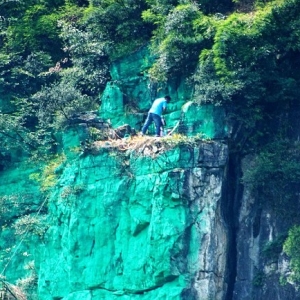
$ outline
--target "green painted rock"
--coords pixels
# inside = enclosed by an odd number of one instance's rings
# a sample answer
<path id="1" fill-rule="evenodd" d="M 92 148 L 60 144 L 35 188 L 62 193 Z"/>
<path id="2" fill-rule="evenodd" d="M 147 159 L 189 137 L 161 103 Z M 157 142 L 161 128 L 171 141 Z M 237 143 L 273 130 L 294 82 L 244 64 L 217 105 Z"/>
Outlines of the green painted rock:
<path id="1" fill-rule="evenodd" d="M 226 231 L 218 215 L 227 154 L 227 150 L 224 144 L 202 142 L 196 147 L 183 146 L 174 148 L 155 157 L 137 155 L 135 152 L 124 154 L 103 149 L 96 155 L 82 156 L 66 165 L 50 201 L 49 210 L 53 223 L 47 232 L 39 273 L 39 296 L 41 300 L 60 299 L 167 299 L 206 299 L 200 295 L 223 293 L 225 289 L 223 280 L 225 264 Z M 217 249 L 215 245 L 223 242 L 224 249 Z M 197 294 L 200 298 L 190 298 Z"/>

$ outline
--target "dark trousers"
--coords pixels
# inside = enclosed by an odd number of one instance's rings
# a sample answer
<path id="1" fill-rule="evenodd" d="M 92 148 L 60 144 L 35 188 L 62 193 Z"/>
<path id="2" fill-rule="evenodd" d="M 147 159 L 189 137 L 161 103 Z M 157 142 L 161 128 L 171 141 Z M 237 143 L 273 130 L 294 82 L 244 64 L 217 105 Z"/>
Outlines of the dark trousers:
<path id="1" fill-rule="evenodd" d="M 160 136 L 160 132 L 162 124 L 161 118 L 162 117 L 158 115 L 153 113 L 148 113 L 148 115 L 143 127 L 142 128 L 142 133 L 145 134 L 148 128 L 151 124 L 153 121 L 155 124 L 156 132 L 156 136 Z"/>

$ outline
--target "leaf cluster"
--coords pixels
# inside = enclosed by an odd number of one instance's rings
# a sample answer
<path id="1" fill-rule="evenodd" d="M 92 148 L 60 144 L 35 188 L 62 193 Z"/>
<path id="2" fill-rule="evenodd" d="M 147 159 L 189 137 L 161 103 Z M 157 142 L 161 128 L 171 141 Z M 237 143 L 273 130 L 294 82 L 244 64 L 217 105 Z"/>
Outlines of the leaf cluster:
<path id="1" fill-rule="evenodd" d="M 279 140 L 267 144 L 260 152 L 256 154 L 255 158 L 243 176 L 243 181 L 251 190 L 254 196 L 260 201 L 260 205 L 264 207 L 267 206 L 272 208 L 279 214 L 285 216 L 289 216 L 291 220 L 299 215 L 296 209 L 298 205 L 299 186 L 300 176 L 300 147 L 299 143 L 293 143 L 286 140 Z"/>
<path id="2" fill-rule="evenodd" d="M 299 92 L 296 87 L 299 80 L 296 70 L 298 65 L 298 59 L 294 56 L 300 50 L 299 37 L 299 0 L 291 1 L 278 1 L 276 5 L 270 4 L 262 9 L 250 14 L 231 14 L 223 23 L 218 26 L 213 47 L 215 69 L 217 74 L 225 84 L 230 84 L 242 81 L 243 85 L 240 92 L 245 96 L 239 100 L 250 102 L 268 102 L 272 103 L 280 101 L 297 97 Z"/>
<path id="3" fill-rule="evenodd" d="M 142 13 L 147 7 L 146 1 L 140 0 L 103 0 L 99 1 L 93 0 L 89 8 L 85 11 L 85 16 L 83 20 L 87 30 L 91 31 L 105 44 L 105 48 L 110 57 L 111 60 L 121 57 L 147 43 L 150 38 L 153 26 L 144 22 L 141 17 Z"/>
<path id="4" fill-rule="evenodd" d="M 212 45 L 212 41 L 214 29 L 214 24 L 213 20 L 205 16 L 196 4 L 191 3 L 179 4 L 173 8 L 169 9 L 168 13 L 165 17 L 161 12 L 156 15 L 149 9 L 143 13 L 144 20 L 159 25 L 156 30 L 152 39 L 152 44 L 151 48 L 157 59 L 150 72 L 151 77 L 158 81 L 166 81 L 167 78 L 173 78 L 184 75 L 189 76 L 194 72 L 198 61 L 199 54 L 201 50 Z"/>
<path id="5" fill-rule="evenodd" d="M 266 120 L 275 119 L 279 114 L 284 112 L 299 99 L 299 82 L 300 78 L 299 49 L 299 0 L 250 1 L 256 9 L 248 13 L 229 13 L 239 1 L 225 1 L 221 2 L 202 0 L 198 2 L 171 0 L 166 1 L 144 0 L 56 0 L 46 1 L 28 0 L 30 1 L 5 5 L 4 18 L 10 20 L 2 24 L 0 52 L 0 92 L 5 95 L 2 106 L 3 114 L 15 111 L 15 128 L 19 117 L 20 130 L 34 135 L 40 129 L 46 132 L 65 124 L 71 114 L 77 110 L 84 110 L 99 104 L 98 98 L 109 79 L 109 65 L 111 61 L 135 50 L 151 40 L 151 52 L 157 59 L 150 71 L 150 77 L 155 81 L 166 81 L 171 78 L 176 79 L 191 76 L 195 89 L 195 100 L 199 103 L 208 102 L 223 105 L 248 133 L 247 139 L 253 144 L 258 144 L 270 130 Z M 260 132 L 254 132 L 259 124 Z M 250 143 L 242 142 L 245 148 Z M 63 95 L 64 89 L 70 95 Z"/>
<path id="6" fill-rule="evenodd" d="M 283 248 L 284 252 L 287 253 L 290 259 L 291 267 L 293 272 L 290 276 L 292 280 L 297 282 L 298 284 L 300 281 L 300 255 L 299 251 L 300 237 L 300 226 L 296 225 L 289 230 L 288 237 L 285 242 Z"/>
<path id="7" fill-rule="evenodd" d="M 87 5 L 87 1 L 65 1 L 61 0 L 45 1 L 33 1 L 19 3 L 3 12 L 5 19 L 8 15 L 13 16 L 12 22 L 6 22 L 3 26 L 3 45 L 0 45 L 0 72 L 1 76 L 0 85 L 1 99 L 0 122 L 0 135 L 3 141 L 1 149 L 10 149 L 14 147 L 21 147 L 30 152 L 38 148 L 44 152 L 54 145 L 53 134 L 53 128 L 61 130 L 61 126 L 65 124 L 73 112 L 87 110 L 94 106 L 97 98 L 107 79 L 107 56 L 103 50 L 103 44 L 95 39 L 94 35 L 85 30 L 81 30 L 71 25 L 83 17 L 82 10 L 78 5 Z"/>

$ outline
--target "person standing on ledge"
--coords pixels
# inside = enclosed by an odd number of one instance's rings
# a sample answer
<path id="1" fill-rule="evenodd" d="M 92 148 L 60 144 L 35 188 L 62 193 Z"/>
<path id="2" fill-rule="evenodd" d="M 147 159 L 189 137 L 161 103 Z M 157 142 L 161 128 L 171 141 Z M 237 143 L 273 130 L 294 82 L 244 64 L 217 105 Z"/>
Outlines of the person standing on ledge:
<path id="1" fill-rule="evenodd" d="M 171 97 L 167 95 L 163 97 L 156 99 L 153 103 L 148 113 L 147 119 L 146 120 L 142 128 L 141 134 L 144 135 L 151 124 L 153 122 L 155 123 L 156 133 L 155 137 L 159 137 L 162 125 L 162 121 L 161 117 L 163 112 L 166 110 L 167 104 L 171 101 Z"/>

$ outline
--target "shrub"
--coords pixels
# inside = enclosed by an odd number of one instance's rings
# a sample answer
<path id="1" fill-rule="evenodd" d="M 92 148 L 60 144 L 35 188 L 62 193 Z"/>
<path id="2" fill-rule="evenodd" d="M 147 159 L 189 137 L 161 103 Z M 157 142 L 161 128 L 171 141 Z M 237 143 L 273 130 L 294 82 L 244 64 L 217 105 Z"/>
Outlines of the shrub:
<path id="1" fill-rule="evenodd" d="M 288 237 L 285 242 L 283 248 L 284 250 L 290 258 L 291 266 L 293 273 L 291 276 L 291 279 L 296 281 L 299 282 L 300 280 L 300 254 L 299 250 L 300 242 L 300 226 L 297 225 L 290 229 L 289 232 Z"/>
<path id="2" fill-rule="evenodd" d="M 293 143 L 283 140 L 279 140 L 268 144 L 257 154 L 252 165 L 248 169 L 243 176 L 243 180 L 250 188 L 252 192 L 260 201 L 260 205 L 272 207 L 277 213 L 290 218 L 291 222 L 293 217 L 297 217 L 299 214 L 296 208 L 298 201 L 300 174 L 300 147 L 299 143 Z"/>
<path id="3" fill-rule="evenodd" d="M 57 182 L 59 175 L 60 168 L 66 158 L 64 155 L 55 155 L 50 160 L 48 155 L 48 162 L 44 167 L 41 173 L 34 173 L 30 175 L 30 179 L 38 181 L 41 185 L 41 190 L 45 192 L 54 187 Z"/>
<path id="4" fill-rule="evenodd" d="M 61 80 L 68 84 L 72 85 L 82 92 L 84 94 L 89 95 L 97 98 L 99 94 L 103 89 L 108 79 L 108 55 L 106 50 L 104 41 L 96 36 L 93 32 L 66 22 L 60 22 L 61 32 L 61 37 L 64 42 L 64 50 L 69 57 L 72 64 L 72 66 L 66 69 L 61 72 Z"/>
<path id="5" fill-rule="evenodd" d="M 186 76 L 190 75 L 195 70 L 200 52 L 203 48 L 208 46 L 211 42 L 212 35 L 207 33 L 211 29 L 212 25 L 195 4 L 183 4 L 177 6 L 169 11 L 168 15 L 164 17 L 160 14 L 156 17 L 159 23 L 161 23 L 155 33 L 151 48 L 153 52 L 158 58 L 150 72 L 151 77 L 158 81 L 165 81 L 168 77 L 173 78 L 184 75 Z M 143 14 L 144 19 L 148 21 L 154 20 L 153 13 L 149 12 Z M 164 23 L 160 21 L 164 19 Z"/>
<path id="6" fill-rule="evenodd" d="M 142 11 L 147 8 L 145 1 L 135 0 L 125 0 L 121 1 L 113 0 L 93 0 L 90 7 L 86 11 L 85 23 L 88 31 L 92 31 L 97 36 L 101 36 L 101 41 L 105 43 L 106 50 L 112 60 L 116 59 L 129 53 L 148 42 L 153 27 L 145 24 L 141 17 Z"/>
<path id="7" fill-rule="evenodd" d="M 269 242 L 265 244 L 262 250 L 262 254 L 268 259 L 273 260 L 277 260 L 279 256 L 283 249 L 283 244 L 286 238 L 286 235 L 280 235 L 272 241 Z"/>
<path id="8" fill-rule="evenodd" d="M 44 234 L 48 227 L 47 223 L 46 222 L 46 216 L 28 215 L 26 215 L 21 217 L 14 223 L 13 227 L 15 230 L 15 234 L 18 235 L 25 236 L 25 234 L 30 233 L 31 235 L 35 235 L 41 238 Z"/>

